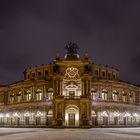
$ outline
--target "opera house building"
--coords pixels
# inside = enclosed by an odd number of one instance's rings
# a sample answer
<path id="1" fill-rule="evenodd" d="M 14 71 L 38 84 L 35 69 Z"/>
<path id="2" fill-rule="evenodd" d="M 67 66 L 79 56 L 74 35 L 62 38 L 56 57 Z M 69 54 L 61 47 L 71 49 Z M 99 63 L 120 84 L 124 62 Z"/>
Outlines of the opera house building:
<path id="1" fill-rule="evenodd" d="M 47 65 L 36 66 L 32 68 L 25 69 L 24 73 L 24 78 L 23 80 L 6 85 L 0 85 L 0 126 L 9 127 L 61 127 L 59 128 L 68 127 L 78 127 L 82 128 L 99 127 L 117 127 L 140 126 L 140 86 L 125 82 L 119 79 L 119 72 L 116 68 L 96 64 L 91 61 L 86 54 L 82 57 L 79 56 L 78 51 L 78 46 L 73 43 L 68 43 L 66 46 L 66 55 L 61 58 L 58 54 L 56 57 L 53 62 L 52 62 Z"/>

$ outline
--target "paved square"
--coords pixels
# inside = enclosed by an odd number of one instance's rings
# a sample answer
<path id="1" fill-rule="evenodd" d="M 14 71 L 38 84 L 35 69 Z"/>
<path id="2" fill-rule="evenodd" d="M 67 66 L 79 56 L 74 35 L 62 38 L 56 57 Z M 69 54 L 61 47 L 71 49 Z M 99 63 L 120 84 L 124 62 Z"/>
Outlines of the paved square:
<path id="1" fill-rule="evenodd" d="M 140 140 L 140 128 L 101 128 L 83 129 L 60 129 L 42 128 L 0 128 L 0 140 L 117 140 Z"/>

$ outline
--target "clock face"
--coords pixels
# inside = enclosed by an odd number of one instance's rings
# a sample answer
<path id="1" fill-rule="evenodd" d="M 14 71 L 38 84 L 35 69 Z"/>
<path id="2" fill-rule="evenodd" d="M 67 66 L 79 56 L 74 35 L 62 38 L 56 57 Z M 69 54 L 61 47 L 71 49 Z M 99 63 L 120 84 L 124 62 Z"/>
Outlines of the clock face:
<path id="1" fill-rule="evenodd" d="M 78 78 L 79 74 L 78 73 L 78 69 L 73 67 L 69 67 L 71 68 L 67 68 L 65 76 L 67 77 L 65 78 L 69 78 L 73 79 Z"/>

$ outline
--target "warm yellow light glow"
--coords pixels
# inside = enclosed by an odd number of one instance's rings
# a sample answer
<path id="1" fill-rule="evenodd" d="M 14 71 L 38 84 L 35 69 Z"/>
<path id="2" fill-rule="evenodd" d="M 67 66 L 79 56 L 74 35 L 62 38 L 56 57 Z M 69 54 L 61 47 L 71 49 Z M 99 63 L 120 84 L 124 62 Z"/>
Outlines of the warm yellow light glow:
<path id="1" fill-rule="evenodd" d="M 116 118 L 117 117 L 120 115 L 118 112 L 114 112 L 113 114 Z"/>
<path id="2" fill-rule="evenodd" d="M 138 114 L 136 113 L 135 112 L 133 116 L 135 117 L 138 117 Z"/>
<path id="3" fill-rule="evenodd" d="M 91 116 L 96 116 L 96 114 L 94 110 L 91 111 Z"/>
<path id="4" fill-rule="evenodd" d="M 105 111 L 101 113 L 101 116 L 108 117 L 108 115 L 106 111 Z"/>
<path id="5" fill-rule="evenodd" d="M 127 112 L 126 111 L 125 117 L 127 117 L 131 116 L 131 114 Z"/>
<path id="6" fill-rule="evenodd" d="M 71 119 L 70 116 L 71 114 L 75 114 L 74 115 L 73 117 L 75 118 L 73 118 L 75 121 L 76 122 L 72 125 L 77 126 L 79 126 L 79 110 L 77 106 L 73 105 L 70 105 L 66 107 L 65 114 L 65 125 L 68 126 L 70 125 L 69 119 Z M 69 116 L 69 114 L 70 114 L 70 115 Z M 76 117 L 74 117 L 74 116 L 75 116 Z"/>
<path id="7" fill-rule="evenodd" d="M 17 112 L 12 116 L 17 117 L 19 117 L 19 114 L 18 116 Z"/>
<path id="8" fill-rule="evenodd" d="M 3 118 L 4 117 L 3 114 L 0 114 L 0 118 Z"/>
<path id="9" fill-rule="evenodd" d="M 40 111 L 38 111 L 36 117 L 44 116 L 42 115 L 44 114 L 40 112 Z"/>
<path id="10" fill-rule="evenodd" d="M 65 120 L 68 121 L 68 114 L 66 112 L 65 116 Z"/>
<path id="11" fill-rule="evenodd" d="M 30 116 L 29 112 L 26 112 L 24 115 L 25 117 L 29 117 Z"/>
<path id="12" fill-rule="evenodd" d="M 77 113 L 75 117 L 76 121 L 80 120 L 79 119 L 79 114 Z"/>
<path id="13" fill-rule="evenodd" d="M 6 118 L 10 117 L 10 115 L 8 114 L 6 114 Z"/>

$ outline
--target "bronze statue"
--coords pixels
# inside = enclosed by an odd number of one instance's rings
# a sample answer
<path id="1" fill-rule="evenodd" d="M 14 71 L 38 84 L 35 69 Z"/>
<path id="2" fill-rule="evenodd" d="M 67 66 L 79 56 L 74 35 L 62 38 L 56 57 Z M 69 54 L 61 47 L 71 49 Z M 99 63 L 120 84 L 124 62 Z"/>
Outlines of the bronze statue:
<path id="1" fill-rule="evenodd" d="M 77 54 L 78 52 L 77 51 L 79 48 L 77 44 L 70 42 L 68 42 L 68 43 L 65 48 L 66 48 L 67 52 L 67 54 Z"/>

